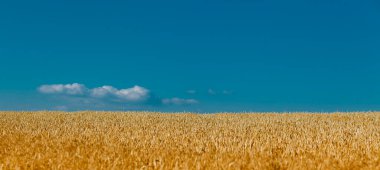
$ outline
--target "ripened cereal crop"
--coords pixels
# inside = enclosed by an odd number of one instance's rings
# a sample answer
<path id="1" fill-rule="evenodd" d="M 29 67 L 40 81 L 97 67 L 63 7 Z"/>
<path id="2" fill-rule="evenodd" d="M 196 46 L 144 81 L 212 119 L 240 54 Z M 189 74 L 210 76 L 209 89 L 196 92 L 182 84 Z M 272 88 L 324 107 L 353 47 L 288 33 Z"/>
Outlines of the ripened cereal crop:
<path id="1" fill-rule="evenodd" d="M 210 114 L 175 113 L 131 112 L 87 112 L 0 112 L 0 169 L 152 169 L 380 169 L 380 113 L 334 113 L 330 114 L 314 113 L 232 113 Z"/>

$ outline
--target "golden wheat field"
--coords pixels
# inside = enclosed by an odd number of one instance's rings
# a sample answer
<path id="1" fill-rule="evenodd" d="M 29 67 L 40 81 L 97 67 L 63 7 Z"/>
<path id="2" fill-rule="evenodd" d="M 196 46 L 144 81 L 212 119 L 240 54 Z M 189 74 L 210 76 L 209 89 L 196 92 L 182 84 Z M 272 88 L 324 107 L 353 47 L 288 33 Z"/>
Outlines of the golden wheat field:
<path id="1" fill-rule="evenodd" d="M 371 112 L 365 113 L 335 113 L 331 114 L 309 113 L 238 113 L 203 114 L 181 113 L 126 112 L 86 112 L 0 112 L 0 169 L 380 169 L 380 113 Z"/>

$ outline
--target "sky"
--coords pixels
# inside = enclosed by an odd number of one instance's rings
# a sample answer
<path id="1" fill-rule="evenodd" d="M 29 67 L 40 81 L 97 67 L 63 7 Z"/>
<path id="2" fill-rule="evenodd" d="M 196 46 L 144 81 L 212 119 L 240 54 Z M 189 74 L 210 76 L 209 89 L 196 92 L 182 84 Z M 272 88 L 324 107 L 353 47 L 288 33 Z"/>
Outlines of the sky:
<path id="1" fill-rule="evenodd" d="M 149 0 L 57 0 L 53 1 L 41 0 L 29 1 L 23 0 L 0 1 L 0 110 L 130 110 L 214 112 L 238 112 L 261 111 L 265 112 L 312 111 L 324 112 L 339 111 L 369 111 L 380 110 L 380 3 L 376 0 L 234 0 L 153 1 Z"/>

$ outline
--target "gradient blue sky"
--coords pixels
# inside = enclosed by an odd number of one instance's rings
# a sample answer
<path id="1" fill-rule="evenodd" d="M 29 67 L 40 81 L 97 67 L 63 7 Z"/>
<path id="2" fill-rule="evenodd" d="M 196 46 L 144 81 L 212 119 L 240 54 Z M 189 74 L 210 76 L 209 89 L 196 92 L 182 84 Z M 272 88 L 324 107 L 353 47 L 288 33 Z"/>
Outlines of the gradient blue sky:
<path id="1" fill-rule="evenodd" d="M 288 1 L 276 0 L 159 1 L 73 0 L 35 1 L 15 0 L 13 1 L 0 1 L 0 110 L 37 110 L 52 109 L 75 110 L 89 109 L 110 110 L 142 110 L 215 112 L 220 111 L 333 111 L 380 110 L 380 2 L 376 0 L 292 0 Z M 137 85 L 149 90 L 149 99 L 139 102 L 117 101 L 104 98 L 93 100 L 91 95 L 47 94 L 37 90 L 43 85 L 79 83 L 85 85 L 87 90 L 107 85 L 120 89 L 127 89 Z M 180 98 L 175 103 L 163 104 L 164 99 Z"/>

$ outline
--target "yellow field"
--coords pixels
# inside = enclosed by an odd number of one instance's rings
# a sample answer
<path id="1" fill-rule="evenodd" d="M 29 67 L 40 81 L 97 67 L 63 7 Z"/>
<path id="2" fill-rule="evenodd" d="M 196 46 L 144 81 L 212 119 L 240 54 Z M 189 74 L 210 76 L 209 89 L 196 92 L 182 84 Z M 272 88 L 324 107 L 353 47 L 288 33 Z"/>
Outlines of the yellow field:
<path id="1" fill-rule="evenodd" d="M 198 114 L 183 113 L 173 114 L 130 112 L 123 113 L 109 112 L 78 112 L 74 113 L 54 112 L 0 112 L 0 169 L 153 169 L 380 169 L 380 113 L 353 113 L 311 114 L 301 113 L 279 114 Z"/>

